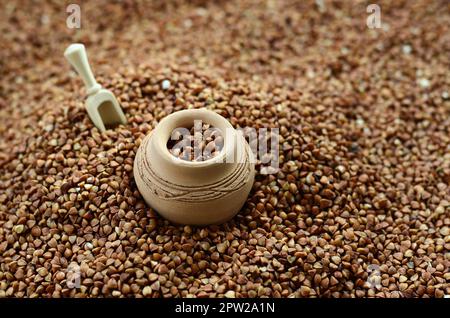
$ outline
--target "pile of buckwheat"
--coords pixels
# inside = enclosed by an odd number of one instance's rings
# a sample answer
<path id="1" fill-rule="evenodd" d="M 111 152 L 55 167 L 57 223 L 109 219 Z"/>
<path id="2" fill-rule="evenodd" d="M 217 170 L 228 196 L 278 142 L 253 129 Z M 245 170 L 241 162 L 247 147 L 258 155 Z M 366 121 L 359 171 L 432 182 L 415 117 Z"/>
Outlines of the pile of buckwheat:
<path id="1" fill-rule="evenodd" d="M 63 3 L 32 3 L 28 1 L 3 1 L 0 5 L 0 31 L 4 40 L 0 42 L 0 297 L 421 297 L 443 297 L 450 294 L 450 230 L 450 9 L 446 1 L 377 1 L 381 9 L 381 29 L 368 29 L 365 1 L 167 1 L 161 2 L 105 1 L 82 2 L 81 29 L 68 29 L 66 22 L 68 14 Z M 204 107 L 225 116 L 234 127 L 280 128 L 280 172 L 271 175 L 257 174 L 253 189 L 240 213 L 225 225 L 202 227 L 172 225 L 146 206 L 133 180 L 133 159 L 142 140 L 166 115 L 178 110 Z M 97 80 L 117 96 L 129 123 L 101 134 L 91 123 L 84 108 L 85 91 L 82 82 L 63 58 L 63 50 L 72 42 L 84 42 Z"/>

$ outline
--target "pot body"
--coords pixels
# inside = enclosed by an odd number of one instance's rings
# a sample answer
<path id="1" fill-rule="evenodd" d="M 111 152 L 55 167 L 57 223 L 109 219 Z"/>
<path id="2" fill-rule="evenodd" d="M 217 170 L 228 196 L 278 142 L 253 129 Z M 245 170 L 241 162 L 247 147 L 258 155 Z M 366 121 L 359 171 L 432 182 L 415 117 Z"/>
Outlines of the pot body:
<path id="1" fill-rule="evenodd" d="M 134 164 L 134 176 L 139 190 L 147 203 L 166 219 L 178 224 L 201 225 L 217 224 L 225 222 L 233 217 L 242 208 L 253 185 L 255 172 L 253 155 L 248 144 L 242 135 L 237 133 L 227 120 L 214 112 L 202 109 L 192 109 L 177 112 L 168 116 L 161 121 L 152 133 L 145 137 L 137 152 Z M 194 120 L 201 120 L 221 130 L 224 135 L 224 145 L 218 156 L 208 160 L 199 162 L 187 161 L 175 157 L 167 150 L 167 142 L 174 129 L 192 124 Z"/>

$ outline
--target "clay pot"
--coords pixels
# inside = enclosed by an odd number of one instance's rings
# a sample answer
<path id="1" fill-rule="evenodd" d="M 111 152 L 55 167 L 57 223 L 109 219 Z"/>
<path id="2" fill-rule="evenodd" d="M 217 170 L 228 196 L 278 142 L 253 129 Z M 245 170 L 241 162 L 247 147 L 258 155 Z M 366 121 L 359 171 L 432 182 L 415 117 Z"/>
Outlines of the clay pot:
<path id="1" fill-rule="evenodd" d="M 176 112 L 164 118 L 150 134 L 145 137 L 137 152 L 134 164 L 134 176 L 139 190 L 147 203 L 166 219 L 179 224 L 201 225 L 216 224 L 222 223 L 232 218 L 243 206 L 252 187 L 255 173 L 253 155 L 248 144 L 241 134 L 236 131 L 226 119 L 214 112 L 203 109 L 191 109 Z M 167 142 L 175 128 L 191 126 L 195 120 L 199 120 L 220 129 L 224 138 L 223 148 L 216 157 L 203 161 L 188 161 L 180 159 L 172 155 L 167 148 Z"/>

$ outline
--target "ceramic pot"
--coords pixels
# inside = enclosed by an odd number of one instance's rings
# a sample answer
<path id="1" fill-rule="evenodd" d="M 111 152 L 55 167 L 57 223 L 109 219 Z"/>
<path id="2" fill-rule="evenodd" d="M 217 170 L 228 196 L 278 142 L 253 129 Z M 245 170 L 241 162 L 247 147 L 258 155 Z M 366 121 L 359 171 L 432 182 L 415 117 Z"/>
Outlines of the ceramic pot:
<path id="1" fill-rule="evenodd" d="M 212 111 L 201 109 L 190 109 L 176 112 L 164 118 L 150 134 L 145 137 L 137 152 L 134 164 L 134 176 L 139 190 L 147 203 L 166 219 L 178 224 L 205 225 L 222 223 L 232 218 L 243 206 L 252 187 L 255 173 L 253 155 L 248 144 L 242 135 L 238 133 L 225 118 Z M 167 147 L 167 142 L 175 128 L 192 126 L 194 120 L 199 120 L 220 129 L 224 138 L 223 147 L 216 157 L 203 161 L 188 161 L 177 158 L 170 153 Z"/>

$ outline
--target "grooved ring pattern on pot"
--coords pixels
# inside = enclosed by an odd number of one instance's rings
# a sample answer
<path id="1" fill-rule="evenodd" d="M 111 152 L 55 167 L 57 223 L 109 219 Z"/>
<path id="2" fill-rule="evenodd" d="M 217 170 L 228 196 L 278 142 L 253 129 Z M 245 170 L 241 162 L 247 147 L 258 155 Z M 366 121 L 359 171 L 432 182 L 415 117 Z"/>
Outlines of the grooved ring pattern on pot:
<path id="1" fill-rule="evenodd" d="M 182 202 L 204 202 L 216 199 L 235 191 L 239 191 L 246 183 L 251 173 L 251 166 L 249 162 L 249 146 L 245 145 L 245 161 L 237 165 L 233 172 L 217 182 L 194 187 L 190 186 L 185 186 L 167 181 L 155 172 L 152 168 L 148 158 L 147 148 L 150 138 L 146 138 L 142 145 L 143 152 L 138 154 L 137 161 L 139 176 L 145 185 L 153 193 L 159 197 L 168 200 L 176 200 Z"/>

